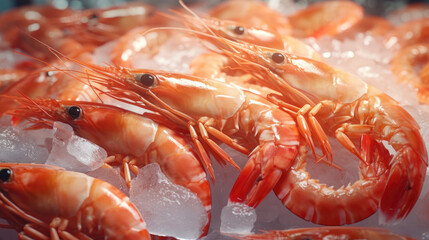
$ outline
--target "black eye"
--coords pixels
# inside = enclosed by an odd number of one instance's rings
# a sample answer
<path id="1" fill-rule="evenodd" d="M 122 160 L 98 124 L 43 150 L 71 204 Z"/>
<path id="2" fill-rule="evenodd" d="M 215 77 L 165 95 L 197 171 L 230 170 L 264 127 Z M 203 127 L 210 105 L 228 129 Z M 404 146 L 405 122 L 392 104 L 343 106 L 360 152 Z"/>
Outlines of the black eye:
<path id="1" fill-rule="evenodd" d="M 90 20 L 99 18 L 98 17 L 98 15 L 96 13 L 92 13 L 88 18 Z"/>
<path id="2" fill-rule="evenodd" d="M 1 169 L 0 172 L 0 180 L 4 182 L 8 181 L 10 178 L 12 174 L 12 173 L 11 169 L 5 168 L 3 169 Z"/>
<path id="3" fill-rule="evenodd" d="M 139 82 L 148 87 L 152 86 L 154 84 L 155 80 L 155 76 L 151 74 L 144 74 L 142 75 L 138 78 Z"/>
<path id="4" fill-rule="evenodd" d="M 284 55 L 280 53 L 273 53 L 271 57 L 274 62 L 277 63 L 282 63 L 285 59 Z"/>
<path id="5" fill-rule="evenodd" d="M 67 109 L 67 111 L 70 117 L 73 117 L 71 118 L 76 119 L 80 117 L 82 111 L 80 107 L 76 106 L 72 106 Z"/>
<path id="6" fill-rule="evenodd" d="M 244 34 L 245 29 L 241 26 L 235 26 L 233 30 L 235 34 L 240 35 Z"/>

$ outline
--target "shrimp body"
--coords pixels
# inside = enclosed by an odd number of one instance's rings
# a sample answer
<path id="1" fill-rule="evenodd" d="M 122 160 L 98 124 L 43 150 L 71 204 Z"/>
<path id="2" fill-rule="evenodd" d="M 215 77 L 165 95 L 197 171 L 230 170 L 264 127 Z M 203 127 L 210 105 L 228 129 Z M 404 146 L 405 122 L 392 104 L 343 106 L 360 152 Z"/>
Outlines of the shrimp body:
<path id="1" fill-rule="evenodd" d="M 280 240 L 295 240 L 310 239 L 315 240 L 338 239 L 342 239 L 346 240 L 351 239 L 364 239 L 373 240 L 377 239 L 382 240 L 414 240 L 414 238 L 407 237 L 402 235 L 396 234 L 386 229 L 366 227 L 318 227 L 314 228 L 309 228 L 295 229 L 283 230 L 269 231 L 264 233 L 248 235 L 238 238 L 244 240 L 261 240 L 265 239 Z"/>
<path id="2" fill-rule="evenodd" d="M 429 38 L 429 18 L 423 18 L 404 23 L 398 26 L 387 34 L 385 42 L 386 47 L 394 49 L 401 49 L 405 47 L 413 44 L 422 43 L 426 43 Z"/>
<path id="3" fill-rule="evenodd" d="M 310 139 L 311 133 L 315 133 L 317 139 L 321 144 L 325 157 L 332 158 L 329 142 L 325 134 L 333 136 L 347 149 L 361 159 L 363 149 L 359 150 L 350 138 L 361 137 L 367 134 L 372 136 L 378 141 L 386 141 L 397 151 L 389 165 L 390 172 L 382 198 L 379 206 L 386 220 L 400 220 L 407 216 L 415 204 L 420 193 L 425 176 L 425 171 L 427 164 L 427 152 L 417 123 L 397 102 L 382 92 L 367 84 L 356 76 L 318 61 L 291 55 L 279 50 L 272 50 L 249 44 L 241 44 L 224 39 L 219 40 L 229 44 L 229 48 L 222 49 L 223 53 L 241 63 L 241 66 L 249 66 L 247 72 L 253 74 L 270 87 L 282 93 L 285 101 L 293 103 L 301 108 L 297 113 L 308 117 L 308 121 L 303 118 L 298 119 L 301 132 Z M 394 203 L 392 199 L 401 199 Z"/>
<path id="4" fill-rule="evenodd" d="M 202 234 L 206 234 L 210 220 L 211 200 L 210 186 L 203 168 L 199 160 L 188 142 L 181 134 L 138 114 L 115 107 L 102 104 L 76 101 L 62 101 L 51 99 L 18 99 L 23 106 L 15 110 L 8 112 L 15 117 L 28 119 L 36 125 L 41 122 L 52 121 L 60 121 L 71 125 L 78 135 L 102 147 L 111 155 L 118 155 L 127 156 L 132 159 L 127 162 L 125 157 L 119 163 L 125 169 L 125 179 L 130 184 L 130 173 L 126 171 L 132 171 L 137 174 L 138 169 L 151 163 L 157 163 L 165 175 L 174 183 L 188 188 L 198 196 L 207 212 L 207 225 Z"/>
<path id="5" fill-rule="evenodd" d="M 426 69 L 424 67 L 418 75 L 415 71 L 415 68 L 422 65 L 429 63 L 429 43 L 424 44 L 416 44 L 405 47 L 399 51 L 396 55 L 391 61 L 390 66 L 392 71 L 396 77 L 400 82 L 409 83 L 413 84 L 416 88 L 418 96 L 419 102 L 428 104 L 429 95 L 427 91 L 429 82 L 425 76 Z"/>
<path id="6" fill-rule="evenodd" d="M 362 19 L 364 12 L 361 6 L 351 1 L 325 1 L 311 4 L 306 8 L 288 17 L 290 23 L 292 27 L 292 35 L 299 38 L 312 37 L 318 38 L 327 35 L 333 36 L 349 28 Z"/>
<path id="7" fill-rule="evenodd" d="M 71 172 L 55 167 L 44 165 L 0 163 L 0 172 L 2 176 L 0 186 L 2 205 L 9 205 L 11 201 L 13 209 L 22 210 L 15 216 L 26 219 L 31 216 L 27 227 L 38 229 L 49 230 L 51 238 L 69 236 L 80 237 L 84 236 L 94 238 L 104 236 L 104 239 L 151 239 L 146 229 L 146 225 L 137 209 L 122 192 L 104 181 L 92 178 L 82 173 Z M 33 233 L 21 229 L 21 235 L 29 235 Z"/>

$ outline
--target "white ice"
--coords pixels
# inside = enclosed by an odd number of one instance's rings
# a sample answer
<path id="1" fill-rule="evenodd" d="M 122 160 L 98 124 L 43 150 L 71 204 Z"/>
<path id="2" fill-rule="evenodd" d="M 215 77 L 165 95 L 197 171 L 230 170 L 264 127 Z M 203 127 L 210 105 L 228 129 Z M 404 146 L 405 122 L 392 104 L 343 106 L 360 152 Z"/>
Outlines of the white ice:
<path id="1" fill-rule="evenodd" d="M 242 235 L 250 234 L 253 228 L 256 221 L 257 217 L 256 213 L 254 209 L 244 204 L 237 203 L 229 204 L 222 209 L 221 216 L 221 223 L 220 232 L 225 233 L 231 233 L 235 234 Z"/>
<path id="2" fill-rule="evenodd" d="M 41 130 L 33 131 L 27 131 L 22 128 L 16 128 L 10 125 L 10 117 L 5 116 L 0 119 L 0 162 L 38 163 L 44 163 L 47 158 L 49 153 L 46 147 L 49 143 L 43 141 L 52 134 L 48 131 Z"/>
<path id="3" fill-rule="evenodd" d="M 75 135 L 70 125 L 59 122 L 55 122 L 53 128 L 54 130 L 52 148 L 48 159 L 45 164 L 47 164 L 59 166 L 71 171 L 86 172 L 94 170 L 102 166 L 107 156 L 106 151 L 95 144 L 85 139 Z"/>
<path id="4" fill-rule="evenodd" d="M 120 174 L 119 169 L 115 168 L 105 167 L 101 167 L 97 169 L 89 172 L 86 172 L 86 174 L 92 177 L 100 179 L 107 182 L 111 184 L 115 187 L 123 192 L 124 194 L 129 195 L 129 190 L 124 179 Z"/>
<path id="5" fill-rule="evenodd" d="M 153 163 L 141 168 L 136 178 L 132 180 L 130 192 L 130 198 L 140 211 L 147 224 L 148 231 L 152 234 L 163 236 L 173 236 L 179 239 L 197 239 L 202 233 L 202 228 L 206 225 L 208 220 L 206 211 L 199 198 L 187 188 L 171 183 L 162 172 L 158 164 Z"/>

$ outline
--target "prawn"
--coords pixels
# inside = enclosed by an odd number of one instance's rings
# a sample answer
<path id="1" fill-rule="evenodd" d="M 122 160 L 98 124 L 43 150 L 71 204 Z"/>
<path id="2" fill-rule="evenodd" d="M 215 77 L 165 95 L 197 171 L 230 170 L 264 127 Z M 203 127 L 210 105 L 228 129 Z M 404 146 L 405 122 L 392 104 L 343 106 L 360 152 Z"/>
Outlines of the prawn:
<path id="1" fill-rule="evenodd" d="M 107 89 L 104 93 L 121 101 L 140 106 L 143 104 L 170 119 L 178 125 L 187 128 L 191 134 L 191 138 L 211 176 L 212 174 L 210 159 L 205 160 L 204 143 L 222 165 L 226 161 L 235 167 L 239 168 L 225 152 L 211 139 L 210 135 L 241 152 L 249 155 L 249 160 L 242 171 L 230 195 L 230 202 L 245 202 L 252 206 L 256 206 L 271 190 L 281 175 L 288 170 L 296 156 L 299 137 L 294 121 L 288 113 L 280 110 L 270 102 L 255 94 L 243 91 L 235 86 L 215 80 L 201 78 L 190 75 L 143 69 L 131 69 L 116 67 L 103 67 L 82 63 L 91 73 L 85 74 L 89 81 L 104 85 Z"/>
<path id="2" fill-rule="evenodd" d="M 23 239 L 33 238 L 40 239 L 76 239 L 92 239 L 102 237 L 106 239 L 150 239 L 145 223 L 137 209 L 122 192 L 106 182 L 93 178 L 81 173 L 66 171 L 62 168 L 46 165 L 10 163 L 0 163 L 0 203 L 2 207 L 1 215 L 9 221 L 10 225 L 21 231 L 19 237 Z"/>
<path id="3" fill-rule="evenodd" d="M 237 239 L 246 240 L 261 240 L 265 239 L 280 240 L 301 240 L 308 239 L 315 240 L 338 239 L 352 239 L 383 240 L 416 240 L 412 238 L 390 232 L 389 230 L 380 228 L 364 227 L 317 227 L 315 228 L 306 228 L 283 230 L 265 231 L 261 233 L 257 234 L 252 234 L 244 236 L 237 237 Z"/>
<path id="4" fill-rule="evenodd" d="M 231 1 L 226 1 L 212 8 L 209 14 L 212 18 L 213 17 L 224 20 L 230 20 L 251 26 L 252 26 L 258 29 L 267 30 L 274 33 L 282 35 L 290 35 L 291 31 L 291 24 L 287 18 L 278 12 L 268 7 L 265 3 L 258 1 L 250 1 L 238 0 L 234 1 L 230 0 Z"/>
<path id="5" fill-rule="evenodd" d="M 158 163 L 163 172 L 171 182 L 185 187 L 195 193 L 201 201 L 207 212 L 207 223 L 201 236 L 207 235 L 210 220 L 211 200 L 210 186 L 203 167 L 187 140 L 180 133 L 141 115 L 120 108 L 99 103 L 76 101 L 65 101 L 43 98 L 32 99 L 15 97 L 14 99 L 20 103 L 20 107 L 7 112 L 15 118 L 28 120 L 31 124 L 30 129 L 34 129 L 42 127 L 52 127 L 54 121 L 61 121 L 72 126 L 76 134 L 104 148 L 110 156 L 105 162 L 110 164 L 121 163 L 122 172 L 128 186 L 130 187 L 131 177 L 131 172 L 137 175 L 139 169 L 151 163 Z"/>
<path id="6" fill-rule="evenodd" d="M 333 36 L 342 32 L 351 27 L 363 18 L 364 14 L 363 8 L 358 4 L 351 1 L 326 1 L 314 3 L 292 15 L 288 16 L 289 21 L 292 27 L 292 36 L 300 38 L 312 37 L 319 38 L 326 35 Z"/>
<path id="7" fill-rule="evenodd" d="M 380 204 L 381 211 L 386 220 L 398 220 L 406 217 L 416 203 L 424 181 L 427 164 L 427 151 L 416 121 L 393 99 L 374 87 L 369 85 L 356 76 L 342 70 L 332 67 L 325 63 L 302 57 L 291 55 L 283 51 L 230 41 L 226 39 L 212 38 L 220 42 L 219 46 L 230 45 L 221 51 L 241 63 L 243 69 L 266 83 L 271 87 L 282 93 L 285 102 L 295 101 L 295 105 L 301 108 L 297 111 L 301 116 L 296 123 L 310 143 L 311 132 L 316 133 L 316 137 L 322 144 L 322 151 L 332 159 L 329 141 L 325 135 L 325 131 L 332 135 L 348 150 L 362 160 L 362 154 L 350 138 L 366 135 L 373 136 L 376 141 L 386 141 L 396 152 L 389 165 L 390 172 Z M 298 102 L 291 95 L 297 91 L 301 92 L 307 99 L 303 97 Z"/>
<path id="8" fill-rule="evenodd" d="M 426 43 L 429 38 L 429 18 L 423 18 L 404 23 L 398 26 L 387 34 L 385 42 L 385 46 L 395 50 L 404 48 L 404 47 L 419 43 Z"/>
<path id="9" fill-rule="evenodd" d="M 196 36 L 204 40 L 206 38 L 211 38 L 210 34 L 228 39 L 232 41 L 244 42 L 275 49 L 280 49 L 288 52 L 292 54 L 323 61 L 323 57 L 318 54 L 314 49 L 298 39 L 287 35 L 283 35 L 273 32 L 241 23 L 236 21 L 219 19 L 213 17 L 209 18 L 202 18 L 198 16 L 181 1 L 180 2 L 181 4 L 191 15 L 184 14 L 179 12 L 174 12 L 181 18 L 177 20 L 181 20 Z"/>
<path id="10" fill-rule="evenodd" d="M 429 79 L 425 75 L 427 71 L 427 67 L 422 69 L 418 75 L 415 70 L 415 69 L 428 63 L 429 63 L 429 43 L 424 44 L 416 44 L 405 47 L 398 52 L 395 57 L 391 59 L 390 66 L 391 70 L 399 82 L 409 83 L 413 84 L 416 88 L 419 101 L 421 103 L 429 104 L 429 93 L 428 95 Z"/>

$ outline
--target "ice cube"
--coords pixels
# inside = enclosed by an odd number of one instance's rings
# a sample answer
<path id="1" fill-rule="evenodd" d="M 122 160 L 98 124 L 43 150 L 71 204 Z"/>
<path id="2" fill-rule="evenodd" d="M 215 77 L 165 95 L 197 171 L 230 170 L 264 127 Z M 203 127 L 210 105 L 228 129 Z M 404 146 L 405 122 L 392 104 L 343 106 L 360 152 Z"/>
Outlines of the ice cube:
<path id="1" fill-rule="evenodd" d="M 92 177 L 100 179 L 109 183 L 123 192 L 124 194 L 129 195 L 129 191 L 125 181 L 123 177 L 120 174 L 118 169 L 114 168 L 105 167 L 101 167 L 97 169 L 86 173 L 88 175 Z"/>
<path id="2" fill-rule="evenodd" d="M 49 153 L 46 145 L 42 144 L 50 134 L 43 130 L 39 130 L 27 131 L 21 128 L 17 128 L 7 125 L 6 117 L 10 120 L 7 116 L 1 119 L 2 124 L 0 126 L 0 162 L 38 163 L 44 163 L 48 157 Z M 34 139 L 39 139 L 37 141 Z"/>
<path id="3" fill-rule="evenodd" d="M 220 231 L 223 233 L 243 234 L 243 235 L 251 233 L 257 218 L 256 213 L 254 209 L 244 204 L 238 203 L 231 203 L 226 206 L 222 209 L 221 218 L 221 224 Z"/>
<path id="4" fill-rule="evenodd" d="M 208 222 L 207 213 L 199 198 L 192 192 L 188 189 L 184 187 L 176 185 L 169 181 L 162 172 L 158 164 L 154 163 L 141 168 L 136 178 L 132 180 L 130 191 L 130 198 L 140 211 L 147 224 L 147 228 L 150 233 L 161 236 L 171 236 L 181 239 L 197 239 L 202 233 L 202 229 Z"/>
<path id="5" fill-rule="evenodd" d="M 53 127 L 54 133 L 52 148 L 48 159 L 45 164 L 47 164 L 59 166 L 71 171 L 86 172 L 97 169 L 102 166 L 107 156 L 106 151 L 95 144 L 74 134 L 72 127 L 61 122 L 55 122 Z"/>

